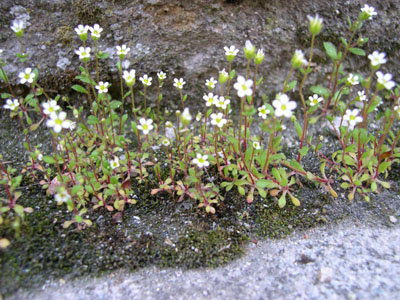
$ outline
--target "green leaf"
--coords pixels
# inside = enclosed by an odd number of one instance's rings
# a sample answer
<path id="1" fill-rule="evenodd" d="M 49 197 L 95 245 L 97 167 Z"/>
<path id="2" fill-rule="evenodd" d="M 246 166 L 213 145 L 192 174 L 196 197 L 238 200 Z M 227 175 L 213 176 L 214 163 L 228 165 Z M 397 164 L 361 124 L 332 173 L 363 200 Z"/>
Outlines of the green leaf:
<path id="1" fill-rule="evenodd" d="M 80 85 L 73 85 L 71 88 L 76 91 L 81 93 L 88 94 L 88 92 L 85 88 Z"/>
<path id="2" fill-rule="evenodd" d="M 276 168 L 273 168 L 271 171 L 272 174 L 275 179 L 279 182 L 281 182 L 281 176 L 279 172 Z"/>
<path id="3" fill-rule="evenodd" d="M 328 42 L 324 42 L 323 44 L 326 52 L 327 54 L 333 61 L 337 60 L 337 52 L 336 48 L 332 43 Z"/>
<path id="4" fill-rule="evenodd" d="M 12 96 L 12 95 L 8 93 L 2 93 L 1 96 L 1 98 L 5 99 L 13 97 Z"/>
<path id="5" fill-rule="evenodd" d="M 286 203 L 286 196 L 285 194 L 281 194 L 283 195 L 279 198 L 278 203 L 279 207 L 281 208 L 285 207 Z"/>
<path id="6" fill-rule="evenodd" d="M 386 171 L 386 169 L 392 164 L 389 162 L 383 162 L 379 165 L 378 172 L 381 173 L 382 173 Z"/>
<path id="7" fill-rule="evenodd" d="M 295 160 L 291 160 L 289 163 L 290 165 L 296 169 L 301 171 L 304 172 L 305 172 L 305 171 L 301 165 L 300 164 L 300 163 Z"/>
<path id="8" fill-rule="evenodd" d="M 230 74 L 230 79 L 233 80 L 235 76 L 235 70 L 232 70 Z"/>
<path id="9" fill-rule="evenodd" d="M 314 93 L 322 96 L 325 98 L 328 98 L 330 96 L 330 92 L 329 90 L 325 88 L 320 85 L 316 85 L 318 86 L 313 86 L 309 89 Z"/>
<path id="10" fill-rule="evenodd" d="M 300 124 L 299 124 L 297 120 L 295 120 L 294 123 L 296 131 L 300 139 L 301 139 L 303 131 L 303 129 Z"/>
<path id="11" fill-rule="evenodd" d="M 297 83 L 297 82 L 298 81 L 294 80 L 290 82 L 287 86 L 285 90 L 285 92 L 291 90 L 293 90 L 295 87 Z"/>
<path id="12" fill-rule="evenodd" d="M 354 54 L 357 55 L 361 56 L 365 56 L 366 55 L 365 51 L 359 48 L 349 48 L 349 51 Z"/>
<path id="13" fill-rule="evenodd" d="M 243 187 L 239 186 L 238 185 L 238 190 L 240 195 L 244 196 L 245 195 L 245 191 Z"/>
<path id="14" fill-rule="evenodd" d="M 88 124 L 93 125 L 98 124 L 99 122 L 98 118 L 96 116 L 90 115 L 88 118 L 88 122 L 87 122 Z"/>
<path id="15" fill-rule="evenodd" d="M 309 149 L 309 148 L 308 146 L 304 146 L 303 148 L 299 150 L 300 155 L 303 157 L 308 153 Z"/>
<path id="16" fill-rule="evenodd" d="M 115 100 L 111 101 L 110 105 L 111 109 L 115 109 L 120 107 L 122 103 L 121 101 L 120 101 Z"/>
<path id="17" fill-rule="evenodd" d="M 19 216 L 23 217 L 24 215 L 24 207 L 18 204 L 16 204 L 15 203 L 14 210 Z"/>
<path id="18" fill-rule="evenodd" d="M 47 156 L 47 155 L 43 157 L 43 161 L 44 161 L 49 164 L 53 164 L 57 162 L 56 161 L 53 157 L 49 156 Z"/>

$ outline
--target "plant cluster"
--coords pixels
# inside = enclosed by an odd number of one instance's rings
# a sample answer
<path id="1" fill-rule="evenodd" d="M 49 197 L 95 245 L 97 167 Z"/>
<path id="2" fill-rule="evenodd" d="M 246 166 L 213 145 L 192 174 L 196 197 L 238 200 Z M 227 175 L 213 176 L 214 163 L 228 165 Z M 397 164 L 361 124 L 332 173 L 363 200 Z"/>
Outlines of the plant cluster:
<path id="1" fill-rule="evenodd" d="M 17 54 L 25 68 L 19 75 L 20 83 L 30 85 L 30 93 L 23 97 L 15 94 L 4 69 L 5 61 L 1 60 L 0 78 L 7 84 L 9 91 L 0 96 L 7 101 L 3 108 L 10 110 L 10 116 L 19 120 L 25 137 L 24 144 L 30 159 L 23 171 L 28 173 L 61 205 L 65 205 L 73 217 L 63 223 L 65 228 L 74 223 L 80 228 L 93 224 L 86 214 L 89 209 L 103 209 L 121 214 L 126 204 L 136 204 L 135 185 L 145 184 L 151 194 L 163 193 L 176 200 L 192 199 L 208 213 L 214 213 L 220 202 L 224 200 L 224 191 L 236 189 L 250 204 L 256 195 L 265 198 L 274 197 L 280 207 L 284 207 L 289 199 L 296 207 L 301 204 L 295 193 L 301 177 L 322 187 L 333 196 L 338 197 L 332 185 L 336 179 L 341 180 L 341 187 L 348 190 L 348 199 L 352 200 L 356 192 L 369 201 L 369 194 L 391 186 L 382 180 L 400 155 L 397 147 L 400 131 L 394 132 L 391 128 L 400 115 L 399 91 L 390 74 L 379 71 L 381 65 L 386 63 L 385 53 L 375 51 L 368 56 L 371 71 L 365 78 L 359 72 L 347 73 L 343 65 L 349 54 L 367 56 L 362 47 L 369 39 L 359 36 L 359 31 L 365 22 L 377 15 L 373 7 L 365 5 L 354 22 L 348 19 L 348 30 L 338 47 L 329 42 L 322 43 L 326 53 L 333 63 L 327 85 L 312 86 L 309 92 L 305 92 L 305 83 L 310 73 L 317 72 L 313 58 L 315 40 L 322 28 L 323 21 L 318 15 L 308 17 L 311 42 L 308 60 L 302 50 L 296 50 L 291 60 L 291 66 L 282 88 L 271 103 L 265 98 L 257 99 L 254 93 L 263 80 L 258 74 L 265 53 L 247 40 L 243 51 L 248 64 L 244 74 L 237 75 L 232 65 L 239 51 L 235 46 L 224 47 L 228 71 L 221 70 L 216 80 L 213 76 L 205 81 L 204 110 L 193 117 L 186 105 L 185 82 L 183 78 L 175 78 L 173 84 L 180 96 L 181 109 L 172 114 L 160 108 L 160 103 L 163 99 L 162 88 L 167 82 L 167 74 L 159 70 L 156 80 L 145 73 L 139 77 L 140 85 L 136 84 L 136 70 L 126 70 L 123 63 L 131 51 L 126 45 L 116 46 L 117 64 L 120 79 L 119 94 L 115 100 L 109 92 L 111 84 L 104 81 L 100 66 L 102 60 L 109 59 L 110 55 L 98 49 L 103 29 L 97 23 L 93 27 L 80 25 L 75 30 L 82 44 L 75 52 L 81 61 L 80 74 L 75 79 L 81 82 L 71 88 L 87 97 L 89 107 L 76 106 L 65 97 L 50 97 L 38 83 L 38 70 L 30 68 L 23 44 L 24 24 L 16 20 L 11 28 L 19 39 L 22 52 Z M 16 190 L 23 176 L 1 162 L 0 181 L 8 195 L 0 201 L 0 224 L 6 214 L 22 217 L 31 210 L 16 203 L 20 195 Z M 329 157 L 323 153 L 323 143 L 308 133 L 308 126 L 325 121 L 329 123 L 341 147 Z M 282 121 L 289 117 L 296 130 L 300 141 L 296 159 L 288 159 L 282 151 L 282 135 L 286 129 Z M 52 132 L 53 148 L 52 153 L 42 153 L 38 146 L 32 146 L 29 140 L 29 133 L 43 124 Z M 314 174 L 301 163 L 305 155 L 313 155 L 320 160 L 320 173 Z M 156 105 L 147 105 L 148 94 L 152 85 L 156 87 Z M 293 114 L 299 103 L 304 117 L 301 122 Z M 239 121 L 233 121 L 231 109 L 239 107 Z M 259 126 L 260 135 L 254 135 L 249 128 Z M 39 114 L 40 122 L 33 123 L 31 114 Z M 134 96 L 135 88 L 140 94 L 140 106 Z M 378 124 L 378 130 L 371 130 L 371 122 Z M 385 100 L 384 110 L 377 108 Z M 290 80 L 294 75 L 299 80 Z M 68 112 L 61 110 L 66 105 Z"/>

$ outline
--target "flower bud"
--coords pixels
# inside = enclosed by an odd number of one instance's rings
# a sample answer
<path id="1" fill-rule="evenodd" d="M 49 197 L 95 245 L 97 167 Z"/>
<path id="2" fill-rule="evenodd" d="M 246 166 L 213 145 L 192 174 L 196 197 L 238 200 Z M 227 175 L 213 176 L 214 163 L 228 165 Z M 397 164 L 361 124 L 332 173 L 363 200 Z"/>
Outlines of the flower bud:
<path id="1" fill-rule="evenodd" d="M 305 65 L 307 65 L 307 61 L 304 56 L 303 52 L 300 50 L 295 50 L 295 52 L 292 58 L 291 63 L 293 68 L 299 68 Z"/>
<path id="2" fill-rule="evenodd" d="M 225 70 L 224 68 L 223 70 L 219 72 L 219 80 L 220 84 L 222 84 L 226 83 L 229 78 L 229 75 Z"/>
<path id="3" fill-rule="evenodd" d="M 309 19 L 309 30 L 312 35 L 315 35 L 319 34 L 322 28 L 322 25 L 323 19 L 318 16 L 318 14 L 317 13 L 315 17 L 309 16 L 306 17 Z"/>
<path id="4" fill-rule="evenodd" d="M 256 49 L 254 45 L 253 45 L 248 39 L 245 44 L 244 53 L 246 58 L 249 59 L 253 59 L 255 55 L 255 51 Z"/>
<path id="5" fill-rule="evenodd" d="M 264 53 L 263 49 L 259 49 L 254 59 L 255 64 L 257 65 L 261 64 L 264 59 Z"/>

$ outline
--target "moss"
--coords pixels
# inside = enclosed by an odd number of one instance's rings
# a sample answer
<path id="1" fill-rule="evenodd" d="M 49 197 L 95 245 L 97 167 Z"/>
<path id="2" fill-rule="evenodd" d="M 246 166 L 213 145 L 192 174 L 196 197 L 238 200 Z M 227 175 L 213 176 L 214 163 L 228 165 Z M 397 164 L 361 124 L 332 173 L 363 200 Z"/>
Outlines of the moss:
<path id="1" fill-rule="evenodd" d="M 73 30 L 71 27 L 72 26 L 61 26 L 57 28 L 57 32 L 58 40 L 63 46 L 70 46 L 74 37 Z"/>

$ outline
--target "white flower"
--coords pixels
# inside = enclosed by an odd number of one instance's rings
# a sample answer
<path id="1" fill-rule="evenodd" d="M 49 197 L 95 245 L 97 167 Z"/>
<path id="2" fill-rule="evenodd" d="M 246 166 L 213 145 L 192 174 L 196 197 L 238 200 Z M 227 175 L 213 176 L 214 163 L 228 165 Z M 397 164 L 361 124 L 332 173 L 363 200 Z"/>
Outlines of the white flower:
<path id="1" fill-rule="evenodd" d="M 377 80 L 379 84 L 383 85 L 386 89 L 390 90 L 395 86 L 395 82 L 391 80 L 392 78 L 392 74 L 388 73 L 384 74 L 382 72 L 378 71 L 376 74 L 378 78 L 378 80 Z"/>
<path id="2" fill-rule="evenodd" d="M 261 149 L 261 146 L 259 142 L 255 141 L 256 142 L 252 142 L 254 143 L 252 144 L 254 149 L 257 150 Z"/>
<path id="3" fill-rule="evenodd" d="M 123 76 L 123 78 L 126 82 L 128 86 L 133 85 L 135 82 L 135 70 L 131 70 L 129 71 L 124 71 Z"/>
<path id="4" fill-rule="evenodd" d="M 366 14 L 367 14 L 368 18 L 368 19 L 372 19 L 373 17 L 373 16 L 377 15 L 377 12 L 375 12 L 375 8 L 366 4 L 365 4 L 363 8 L 361 8 L 361 11 Z"/>
<path id="5" fill-rule="evenodd" d="M 261 117 L 263 118 L 261 119 L 266 119 L 268 114 L 271 112 L 268 109 L 267 110 L 265 105 L 262 105 L 262 106 L 258 108 L 259 113 L 257 114 Z"/>
<path id="6" fill-rule="evenodd" d="M 120 166 L 119 159 L 118 157 L 114 157 L 114 160 L 109 161 L 110 165 L 112 169 L 118 168 Z"/>
<path id="7" fill-rule="evenodd" d="M 228 61 L 232 61 L 239 51 L 239 50 L 235 48 L 235 45 L 234 47 L 233 45 L 228 48 L 227 46 L 224 47 L 226 58 L 227 56 Z"/>
<path id="8" fill-rule="evenodd" d="M 356 75 L 352 75 L 354 74 L 350 73 L 347 79 L 347 82 L 351 85 L 358 85 L 359 83 L 359 77 Z"/>
<path id="9" fill-rule="evenodd" d="M 155 127 L 152 125 L 153 121 L 154 120 L 150 119 L 146 120 L 145 118 L 141 118 L 139 121 L 140 125 L 137 126 L 138 129 L 142 131 L 144 135 L 146 135 Z"/>
<path id="10" fill-rule="evenodd" d="M 293 111 L 297 106 L 296 102 L 292 101 L 289 101 L 288 95 L 279 93 L 276 97 L 276 98 L 272 103 L 275 108 L 275 115 L 278 117 L 283 116 L 287 117 L 291 117 L 292 113 L 292 109 Z"/>
<path id="11" fill-rule="evenodd" d="M 310 106 L 314 106 L 319 104 L 323 99 L 322 97 L 319 97 L 319 95 L 315 94 L 313 96 L 309 96 Z"/>
<path id="12" fill-rule="evenodd" d="M 368 59 L 371 61 L 371 65 L 374 67 L 378 66 L 382 64 L 384 64 L 388 61 L 385 58 L 386 54 L 383 52 L 374 51 L 373 53 L 368 55 Z"/>
<path id="13" fill-rule="evenodd" d="M 164 138 L 161 140 L 161 144 L 164 146 L 169 146 L 170 144 L 170 140 L 168 138 Z"/>
<path id="14" fill-rule="evenodd" d="M 215 114 L 217 113 L 212 113 L 210 117 L 211 117 L 211 124 L 220 128 L 222 128 L 227 122 L 227 120 L 223 118 L 223 114 L 221 113 Z"/>
<path id="15" fill-rule="evenodd" d="M 43 155 L 44 154 L 40 153 L 37 155 L 37 159 L 40 161 L 44 160 L 43 159 Z"/>
<path id="16" fill-rule="evenodd" d="M 208 157 L 207 155 L 203 155 L 199 153 L 197 153 L 195 158 L 192 160 L 193 164 L 197 165 L 200 168 L 204 167 L 208 167 L 209 166 Z"/>
<path id="17" fill-rule="evenodd" d="M 206 106 L 209 107 L 216 104 L 218 101 L 218 97 L 217 95 L 213 95 L 213 93 L 209 93 L 208 95 L 204 95 L 203 98 L 206 102 Z"/>
<path id="18" fill-rule="evenodd" d="M 253 82 L 251 79 L 247 80 L 242 76 L 238 76 L 237 81 L 234 85 L 234 87 L 237 91 L 240 98 L 246 96 L 251 96 L 252 94 L 252 90 Z"/>
<path id="19" fill-rule="evenodd" d="M 218 101 L 215 103 L 216 107 L 223 109 L 226 109 L 228 104 L 230 104 L 230 100 L 228 99 L 226 99 L 222 96 L 220 96 Z"/>
<path id="20" fill-rule="evenodd" d="M 87 34 L 88 30 L 89 30 L 89 26 L 87 25 L 84 26 L 80 24 L 79 26 L 74 29 L 79 36 L 81 36 Z"/>
<path id="21" fill-rule="evenodd" d="M 359 100 L 362 101 L 366 101 L 366 96 L 364 91 L 359 91 L 357 92 L 358 94 Z"/>
<path id="22" fill-rule="evenodd" d="M 197 117 L 195 117 L 197 122 L 199 122 L 202 118 L 202 113 L 199 111 L 196 116 Z"/>
<path id="23" fill-rule="evenodd" d="M 354 110 L 348 109 L 343 117 L 343 120 L 347 122 L 350 126 L 354 128 L 354 126 L 358 123 L 362 122 L 363 121 L 362 117 L 358 116 L 359 112 L 359 110 L 357 109 L 352 109 Z"/>
<path id="24" fill-rule="evenodd" d="M 207 79 L 205 84 L 210 90 L 214 88 L 215 88 L 215 86 L 217 82 L 212 76 L 210 79 Z"/>
<path id="25" fill-rule="evenodd" d="M 180 78 L 179 81 L 176 77 L 174 80 L 174 84 L 173 84 L 178 90 L 182 90 L 183 89 L 183 85 L 186 83 L 183 79 L 184 78 Z"/>
<path id="26" fill-rule="evenodd" d="M 5 106 L 4 104 L 3 107 L 3 108 L 8 109 L 12 111 L 14 111 L 19 107 L 19 103 L 18 99 L 8 99 L 7 98 Z"/>
<path id="27" fill-rule="evenodd" d="M 51 115 L 54 111 L 55 112 L 60 109 L 60 107 L 55 100 L 49 100 L 51 101 L 42 103 L 43 111 L 43 113 L 47 115 Z"/>
<path id="28" fill-rule="evenodd" d="M 32 83 L 35 78 L 35 74 L 33 73 L 31 68 L 25 68 L 24 72 L 20 72 L 18 76 L 20 78 L 20 82 L 21 84 L 25 84 L 26 82 L 31 83 Z"/>
<path id="29" fill-rule="evenodd" d="M 98 85 L 94 87 L 98 90 L 99 95 L 100 94 L 107 93 L 108 91 L 109 84 L 108 82 L 104 82 L 100 81 Z"/>
<path id="30" fill-rule="evenodd" d="M 2 49 L 0 49 L 0 56 L 2 54 L 4 50 Z"/>
<path id="31" fill-rule="evenodd" d="M 124 58 L 126 54 L 127 55 L 130 50 L 131 49 L 126 47 L 128 46 L 125 45 L 121 45 L 123 46 L 116 46 L 117 51 L 117 55 L 123 58 L 123 56 Z"/>
<path id="32" fill-rule="evenodd" d="M 142 83 L 145 87 L 147 86 L 151 86 L 152 82 L 151 84 L 152 78 L 150 77 L 147 76 L 149 75 L 142 75 L 144 76 L 139 78 Z"/>
<path id="33" fill-rule="evenodd" d="M 93 27 L 89 27 L 89 29 L 91 33 L 92 39 L 97 40 L 101 35 L 102 30 L 103 32 L 103 28 L 102 28 L 97 24 L 96 23 Z"/>
<path id="34" fill-rule="evenodd" d="M 46 122 L 47 127 L 49 127 L 53 128 L 54 132 L 59 133 L 63 128 L 66 129 L 70 128 L 71 124 L 72 123 L 68 120 L 65 120 L 66 116 L 66 113 L 62 111 L 58 113 L 54 112 L 50 115 L 50 119 Z"/>
<path id="35" fill-rule="evenodd" d="M 76 50 L 75 52 L 78 56 L 79 54 L 79 59 L 84 60 L 86 60 L 87 61 L 90 57 L 91 48 L 87 47 L 86 48 L 82 47 L 79 47 L 79 50 Z"/>
<path id="36" fill-rule="evenodd" d="M 165 73 L 162 71 L 161 71 L 157 73 L 157 78 L 158 76 L 159 81 L 162 81 L 166 79 L 166 73 Z"/>
<path id="37" fill-rule="evenodd" d="M 168 128 L 173 128 L 173 126 L 172 122 L 168 121 L 165 123 L 165 126 Z"/>
<path id="38" fill-rule="evenodd" d="M 24 32 L 23 31 L 25 27 L 25 23 L 21 20 L 14 20 L 12 25 L 11 28 L 16 34 L 20 34 Z"/>
<path id="39" fill-rule="evenodd" d="M 59 203 L 66 202 L 71 199 L 71 197 L 68 192 L 67 192 L 65 188 L 60 188 L 59 192 L 55 195 L 55 200 Z"/>

